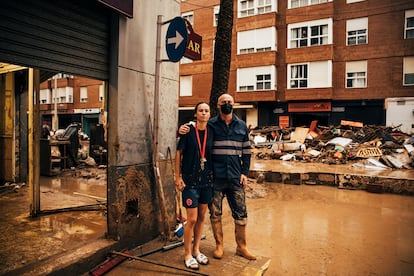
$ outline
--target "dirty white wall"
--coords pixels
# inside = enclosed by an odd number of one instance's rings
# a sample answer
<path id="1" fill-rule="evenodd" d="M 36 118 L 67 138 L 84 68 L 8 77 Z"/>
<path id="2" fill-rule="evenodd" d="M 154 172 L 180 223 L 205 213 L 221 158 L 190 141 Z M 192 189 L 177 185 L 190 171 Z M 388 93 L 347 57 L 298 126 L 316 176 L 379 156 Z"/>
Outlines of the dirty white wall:
<path id="1" fill-rule="evenodd" d="M 157 16 L 162 15 L 163 22 L 180 15 L 180 2 L 172 0 L 158 0 L 154 1 L 134 1 L 134 15 L 133 19 L 121 18 L 119 29 L 118 85 L 116 98 L 117 118 L 110 114 L 111 118 L 109 128 L 117 130 L 116 143 L 121 146 L 116 152 L 116 166 L 122 166 L 149 162 L 151 157 L 151 145 L 149 129 L 149 117 L 153 123 L 156 58 Z M 178 116 L 178 82 L 179 78 L 178 63 L 162 62 L 160 70 L 159 111 L 159 155 L 165 156 L 168 147 L 175 149 L 175 138 Z M 166 59 L 165 44 L 165 34 L 169 24 L 164 24 L 162 28 L 161 41 L 161 59 Z M 109 100 L 115 99 L 113 96 L 109 95 Z"/>
<path id="2" fill-rule="evenodd" d="M 156 78 L 157 22 L 158 15 L 162 15 L 161 21 L 164 22 L 180 15 L 180 0 L 134 0 L 133 18 L 112 17 L 110 75 L 108 87 L 108 237 L 113 238 L 126 245 L 145 243 L 161 233 L 166 238 L 175 227 L 175 188 L 170 160 L 167 157 L 167 149 L 170 147 L 173 157 L 175 153 L 178 113 L 179 64 L 166 61 L 161 62 L 159 80 L 158 112 L 154 113 L 154 102 Z M 153 163 L 152 126 L 156 114 L 159 118 L 158 145 L 158 161 L 157 174 L 154 174 Z M 160 59 L 167 59 L 165 48 L 165 35 L 169 24 L 164 24 L 161 28 L 161 54 Z"/>
<path id="3" fill-rule="evenodd" d="M 385 103 L 386 113 L 386 126 L 397 126 L 401 124 L 401 131 L 409 134 L 414 133 L 414 97 L 405 97 L 401 98 L 387 98 Z"/>

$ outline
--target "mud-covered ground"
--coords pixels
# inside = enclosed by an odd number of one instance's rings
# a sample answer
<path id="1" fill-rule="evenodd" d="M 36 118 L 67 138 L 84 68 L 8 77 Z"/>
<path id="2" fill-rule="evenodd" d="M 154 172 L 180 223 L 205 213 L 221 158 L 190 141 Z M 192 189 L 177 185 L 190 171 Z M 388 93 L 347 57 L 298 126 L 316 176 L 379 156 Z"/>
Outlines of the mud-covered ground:
<path id="1" fill-rule="evenodd" d="M 322 186 L 266 184 L 267 193 L 265 197 L 248 200 L 249 217 L 248 234 L 248 243 L 252 251 L 259 255 L 271 258 L 271 263 L 266 275 L 414 275 L 414 198 L 406 196 L 385 194 L 374 194 L 363 191 L 345 190 Z M 232 229 L 228 224 L 226 235 L 231 236 Z"/>
<path id="2" fill-rule="evenodd" d="M 260 258 L 256 261 L 252 261 L 246 266 L 254 266 L 254 262 L 269 258 L 271 263 L 264 275 L 414 275 L 414 197 L 388 194 L 375 194 L 359 190 L 347 190 L 324 186 L 294 185 L 271 183 L 257 184 L 251 180 L 249 184 L 247 204 L 249 216 L 247 232 L 248 248 Z M 204 232 L 207 237 L 201 244 L 201 251 L 210 257 L 210 265 L 200 267 L 200 272 L 209 275 L 240 275 L 246 272 L 242 257 L 235 257 L 234 225 L 226 203 L 223 217 L 224 231 L 224 257 L 220 260 L 212 259 L 214 243 L 209 222 L 206 222 Z M 127 261 L 110 271 L 108 275 L 158 275 L 192 275 L 177 271 L 147 264 L 139 261 Z M 173 250 L 152 255 L 148 257 L 155 261 L 184 269 L 183 260 L 184 249 L 180 247 Z"/>
<path id="3" fill-rule="evenodd" d="M 106 170 L 93 168 L 74 171 L 68 171 L 57 177 L 41 177 L 40 198 L 40 210 L 52 212 L 34 218 L 30 218 L 29 197 L 29 190 L 26 184 L 17 189 L 2 189 L 0 196 L 0 260 L 0 276 L 9 271 L 32 265 L 61 253 L 70 252 L 94 240 L 103 239 L 106 231 L 106 212 L 100 204 L 105 201 L 106 193 Z M 78 208 L 89 211 L 72 211 Z M 52 211 L 57 209 L 61 209 L 56 214 Z"/>
<path id="4" fill-rule="evenodd" d="M 248 245 L 251 251 L 259 256 L 272 259 L 266 275 L 414 275 L 414 197 L 388 194 L 375 194 L 360 190 L 346 190 L 333 187 L 309 185 L 293 185 L 270 183 L 258 184 L 250 178 L 247 201 L 249 217 L 247 229 Z M 24 266 L 65 251 L 69 251 L 95 239 L 103 239 L 106 228 L 106 216 L 103 211 L 67 212 L 32 219 L 28 218 L 28 188 L 23 186 L 20 190 L 0 195 L 0 232 L 1 256 L 0 274 L 15 268 Z M 106 194 L 106 180 L 104 172 L 93 171 L 63 179 L 43 182 L 41 189 L 41 207 L 64 208 L 68 206 L 94 204 L 104 199 Z M 225 205 L 224 224 L 225 254 L 234 255 L 235 244 L 234 237 L 234 225 L 227 205 Z M 229 259 L 214 260 L 200 271 L 212 275 L 221 275 L 224 268 L 228 266 Z M 207 244 L 205 254 L 211 257 L 213 242 L 209 222 L 206 222 L 205 231 L 208 239 L 201 244 Z M 170 264 L 184 268 L 180 258 L 184 248 L 180 247 L 165 253 L 179 259 Z M 170 272 L 165 274 L 158 273 L 146 275 L 176 275 Z M 123 269 L 121 265 L 111 273 L 117 273 Z M 294 170 L 298 170 L 297 164 L 289 163 Z M 131 275 L 137 275 L 137 269 L 131 269 Z M 171 260 L 166 256 L 162 261 Z"/>

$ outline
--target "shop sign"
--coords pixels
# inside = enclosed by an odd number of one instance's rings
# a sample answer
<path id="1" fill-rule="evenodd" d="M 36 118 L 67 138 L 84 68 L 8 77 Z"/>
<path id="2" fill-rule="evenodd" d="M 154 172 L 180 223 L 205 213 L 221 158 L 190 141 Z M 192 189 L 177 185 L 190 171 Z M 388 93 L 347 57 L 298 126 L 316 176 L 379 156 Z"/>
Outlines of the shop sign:
<path id="1" fill-rule="evenodd" d="M 279 127 L 281 128 L 285 128 L 289 127 L 289 116 L 279 116 Z"/>
<path id="2" fill-rule="evenodd" d="M 327 112 L 331 111 L 331 102 L 302 102 L 300 103 L 289 103 L 288 106 L 288 112 Z"/>
<path id="3" fill-rule="evenodd" d="M 184 56 L 192 60 L 201 60 L 202 46 L 202 37 L 198 34 L 194 32 L 192 27 L 189 21 L 187 19 L 186 22 L 188 33 L 188 39 L 187 46 L 185 51 Z"/>

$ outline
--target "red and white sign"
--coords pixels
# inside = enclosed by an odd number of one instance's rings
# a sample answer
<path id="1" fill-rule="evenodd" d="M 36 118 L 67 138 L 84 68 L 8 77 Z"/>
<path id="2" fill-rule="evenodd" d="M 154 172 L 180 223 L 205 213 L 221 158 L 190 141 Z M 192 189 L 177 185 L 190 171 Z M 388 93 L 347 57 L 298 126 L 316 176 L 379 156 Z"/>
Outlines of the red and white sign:
<path id="1" fill-rule="evenodd" d="M 184 53 L 184 56 L 192 60 L 201 60 L 202 48 L 202 37 L 198 34 L 194 32 L 190 22 L 187 20 L 185 20 L 188 32 L 188 36 L 186 49 Z"/>

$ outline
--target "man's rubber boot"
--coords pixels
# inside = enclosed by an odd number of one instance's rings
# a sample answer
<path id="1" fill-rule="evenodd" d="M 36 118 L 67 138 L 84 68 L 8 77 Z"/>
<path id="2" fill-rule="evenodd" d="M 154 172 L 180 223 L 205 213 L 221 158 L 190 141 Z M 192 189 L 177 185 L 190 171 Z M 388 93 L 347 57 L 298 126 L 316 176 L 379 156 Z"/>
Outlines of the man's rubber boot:
<path id="1" fill-rule="evenodd" d="M 246 225 L 241 225 L 235 224 L 235 233 L 236 241 L 237 245 L 236 254 L 245 258 L 249 260 L 256 260 L 256 256 L 249 252 L 247 248 L 246 241 Z"/>
<path id="2" fill-rule="evenodd" d="M 216 243 L 216 247 L 213 253 L 214 258 L 219 259 L 221 259 L 223 256 L 223 235 L 222 224 L 221 220 L 217 221 L 211 221 L 212 230 L 213 232 Z"/>

